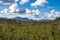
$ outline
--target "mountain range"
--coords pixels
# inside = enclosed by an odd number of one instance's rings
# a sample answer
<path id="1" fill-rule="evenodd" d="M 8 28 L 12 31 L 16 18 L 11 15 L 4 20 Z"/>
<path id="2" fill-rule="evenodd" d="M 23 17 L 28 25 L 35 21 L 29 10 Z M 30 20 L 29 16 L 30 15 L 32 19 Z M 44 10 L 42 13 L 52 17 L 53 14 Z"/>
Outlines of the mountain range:
<path id="1" fill-rule="evenodd" d="M 27 22 L 47 22 L 52 20 L 46 19 L 38 20 L 34 20 L 26 18 L 17 17 L 13 18 L 4 18 L 0 17 L 0 21 L 16 21 Z"/>

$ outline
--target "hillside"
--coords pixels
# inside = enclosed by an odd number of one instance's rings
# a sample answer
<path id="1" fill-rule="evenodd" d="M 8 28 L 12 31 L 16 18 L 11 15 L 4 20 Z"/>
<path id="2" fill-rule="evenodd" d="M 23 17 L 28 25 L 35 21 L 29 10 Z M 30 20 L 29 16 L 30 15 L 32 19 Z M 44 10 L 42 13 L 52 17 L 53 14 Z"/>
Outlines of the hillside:
<path id="1" fill-rule="evenodd" d="M 60 18 L 58 18 L 52 21 L 48 22 L 21 22 L 20 20 L 20 22 L 13 19 L 6 19 L 2 18 L 4 19 L 0 18 L 0 40 L 60 40 Z"/>

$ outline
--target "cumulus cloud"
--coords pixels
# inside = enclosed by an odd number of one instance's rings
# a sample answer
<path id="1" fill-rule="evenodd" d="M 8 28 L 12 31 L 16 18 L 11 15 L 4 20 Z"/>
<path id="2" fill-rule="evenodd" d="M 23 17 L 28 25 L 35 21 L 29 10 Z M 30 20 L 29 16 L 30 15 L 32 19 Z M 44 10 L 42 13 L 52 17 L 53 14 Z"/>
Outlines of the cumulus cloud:
<path id="1" fill-rule="evenodd" d="M 27 9 L 26 10 L 27 15 L 29 13 L 31 13 L 31 10 Z"/>
<path id="2" fill-rule="evenodd" d="M 51 9 L 49 16 L 48 14 L 49 18 L 54 19 L 58 18 L 59 16 L 60 18 L 60 12 L 58 12 L 53 9 L 52 11 Z"/>
<path id="3" fill-rule="evenodd" d="M 30 1 L 28 0 L 21 0 L 20 3 L 20 4 L 24 4 Z"/>
<path id="4" fill-rule="evenodd" d="M 16 3 L 12 3 L 8 9 L 6 7 L 3 11 L 2 9 L 3 12 L 9 11 L 11 13 L 25 13 L 25 9 L 21 8 L 22 9 L 18 8 L 18 4 Z"/>
<path id="5" fill-rule="evenodd" d="M 15 15 L 14 17 L 13 13 L 11 14 L 10 10 L 6 8 L 0 12 L 0 17 L 7 18 L 13 18 L 17 16 Z"/>
<path id="6" fill-rule="evenodd" d="M 13 3 L 9 8 L 10 12 L 18 12 L 19 10 L 18 9 L 18 5 L 15 3 Z"/>
<path id="7" fill-rule="evenodd" d="M 36 6 L 34 7 L 39 6 L 43 6 L 49 2 L 46 0 L 37 0 L 33 3 L 31 3 L 31 6 Z"/>
<path id="8" fill-rule="evenodd" d="M 0 12 L 4 13 L 2 12 L 7 13 L 15 13 L 16 11 L 16 13 L 20 11 L 18 7 L 17 3 L 12 3 L 8 9 L 6 8 Z"/>
<path id="9" fill-rule="evenodd" d="M 34 10 L 24 9 L 27 11 L 24 13 L 28 14 L 37 15 L 41 14 L 40 13 L 39 9 Z"/>
<path id="10" fill-rule="evenodd" d="M 18 2 L 20 0 L 15 0 L 15 2 Z"/>
<path id="11" fill-rule="evenodd" d="M 9 9 L 5 8 L 2 12 L 1 10 L 1 13 L 5 13 L 5 14 L 9 13 Z"/>
<path id="12" fill-rule="evenodd" d="M 32 10 L 32 13 L 36 14 L 34 15 L 39 15 L 40 13 L 40 12 L 37 8 L 36 10 Z"/>
<path id="13" fill-rule="evenodd" d="M 56 17 L 60 17 L 60 12 L 55 11 L 54 9 L 49 12 L 51 13 L 44 13 L 42 17 L 40 14 L 41 14 L 41 11 L 37 9 L 33 10 L 25 9 L 26 10 L 22 9 L 22 10 L 17 7 L 19 6 L 15 3 L 14 3 L 7 9 L 6 7 L 5 9 L 1 11 L 0 16 L 1 17 L 9 18 L 13 18 L 17 17 L 26 18 L 34 20 L 37 20 L 48 19 L 52 20 L 58 18 Z"/>
<path id="14" fill-rule="evenodd" d="M 37 16 L 38 16 L 39 12 L 38 13 L 39 10 L 38 9 L 34 10 L 34 13 L 33 10 L 25 9 L 26 10 L 24 14 L 23 14 L 18 11 L 15 10 L 19 8 L 16 7 L 17 4 L 13 5 L 13 4 L 8 8 L 10 9 L 6 9 L 2 10 L 0 15 L 2 15 L 0 17 L 12 18 L 17 17 L 26 18 L 36 20 L 38 20 L 38 17 L 34 17 Z M 2 16 L 5 15 L 7 16 Z M 22 10 L 22 12 L 23 12 L 23 11 Z M 36 18 L 37 18 L 37 19 L 36 19 Z"/>
<path id="15" fill-rule="evenodd" d="M 12 3 L 10 7 L 7 9 L 8 8 L 3 9 L 0 13 L 0 17 L 9 18 L 13 18 L 17 17 L 26 18 L 34 20 L 38 20 L 47 19 L 53 20 L 59 17 L 60 17 L 60 12 L 55 11 L 54 9 L 49 12 L 51 13 L 44 13 L 42 17 L 41 14 L 40 16 L 41 12 L 39 9 L 32 10 L 28 9 L 19 9 L 17 3 L 14 3 L 18 1 L 19 0 L 9 0 L 5 1 L 7 0 L 2 0 L 1 2 L 0 0 L 1 4 L 2 2 L 8 4 L 8 3 Z M 47 3 L 49 3 L 45 0 L 37 0 L 37 1 L 31 4 L 31 6 L 42 6 L 46 4 Z M 24 4 L 30 1 L 28 0 L 21 0 L 20 3 L 20 4 Z"/>

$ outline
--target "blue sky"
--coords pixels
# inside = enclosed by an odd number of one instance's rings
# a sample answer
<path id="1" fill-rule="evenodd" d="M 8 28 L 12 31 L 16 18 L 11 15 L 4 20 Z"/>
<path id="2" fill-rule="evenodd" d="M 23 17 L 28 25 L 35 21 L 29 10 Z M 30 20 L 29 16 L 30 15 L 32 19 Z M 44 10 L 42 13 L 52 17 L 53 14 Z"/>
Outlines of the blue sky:
<path id="1" fill-rule="evenodd" d="M 12 1 L 12 0 L 10 0 L 8 1 L 8 0 L 2 0 L 0 1 L 0 13 L 9 13 L 9 14 L 12 13 L 13 16 L 15 16 L 15 12 L 17 13 L 22 14 L 22 13 L 25 13 L 24 15 L 21 15 L 19 17 L 22 16 L 22 18 L 25 18 L 25 17 L 23 17 L 25 15 L 27 16 L 27 14 L 26 13 L 31 13 L 31 14 L 29 14 L 30 16 L 33 15 L 33 17 L 31 19 L 34 19 L 35 20 L 36 18 L 34 17 L 35 15 L 38 15 L 37 19 L 40 20 L 40 17 L 42 19 L 43 17 L 44 19 L 47 18 L 48 19 L 49 18 L 49 19 L 52 19 L 53 18 L 53 19 L 57 17 L 60 17 L 60 0 L 14 0 Z M 8 17 L 7 14 L 4 14 L 5 15 L 5 17 Z M 18 10 L 18 12 L 14 11 L 14 10 Z M 3 16 L 3 14 L 0 14 L 1 16 Z M 32 14 L 33 12 L 34 14 Z M 44 15 L 44 17 L 42 15 Z M 54 16 L 52 17 L 52 16 Z M 21 11 L 21 12 L 20 11 Z M 14 13 L 14 14 L 13 14 Z M 59 15 L 58 15 L 59 14 Z M 49 17 L 48 17 L 49 16 Z M 26 17 L 27 18 L 27 17 Z M 30 19 L 30 18 L 29 19 Z"/>
<path id="2" fill-rule="evenodd" d="M 42 9 L 44 10 L 45 9 L 47 9 L 47 7 L 53 7 L 50 9 L 55 9 L 56 11 L 60 11 L 59 7 L 60 9 L 60 0 L 47 0 L 48 2 L 48 4 L 44 7 L 46 8 L 43 9 L 43 7 L 39 6 L 36 8 L 41 9 Z M 20 0 L 17 2 L 17 3 L 19 7 L 24 8 L 33 9 L 37 9 L 35 8 L 30 6 L 30 4 L 36 1 L 37 0 L 31 0 L 28 2 L 22 5 L 19 4 Z M 9 5 L 5 5 L 0 3 L 0 9 L 5 8 Z M 3 8 L 3 6 L 4 6 L 4 7 Z"/>
<path id="3" fill-rule="evenodd" d="M 60 11 L 60 0 L 48 0 L 49 2 L 49 6 L 52 6 L 55 10 Z"/>
<path id="4" fill-rule="evenodd" d="M 60 9 L 60 0 L 46 0 L 50 3 L 46 4 L 48 5 L 44 7 L 46 7 L 50 6 L 50 7 L 54 7 L 52 9 L 54 8 L 56 11 L 60 11 L 59 7 Z M 23 5 L 20 5 L 18 0 L 17 4 L 19 5 L 19 7 L 23 8 L 34 9 L 36 8 L 30 6 L 30 4 L 36 1 L 37 0 L 29 0 L 31 1 Z M 4 5 L 0 3 L 0 9 L 5 8 L 9 5 Z M 39 6 L 38 9 L 43 9 L 44 11 L 43 7 Z M 4 6 L 4 7 L 3 8 L 3 6 Z M 48 8 L 46 8 L 46 9 L 47 9 Z"/>

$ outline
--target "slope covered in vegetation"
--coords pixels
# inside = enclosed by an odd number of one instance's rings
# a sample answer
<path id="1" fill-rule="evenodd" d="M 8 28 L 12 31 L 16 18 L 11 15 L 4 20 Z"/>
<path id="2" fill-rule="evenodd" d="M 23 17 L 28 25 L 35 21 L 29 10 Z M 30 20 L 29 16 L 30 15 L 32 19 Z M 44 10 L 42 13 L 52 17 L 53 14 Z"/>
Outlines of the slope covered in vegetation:
<path id="1" fill-rule="evenodd" d="M 15 20 L 9 20 L 5 21 L 1 19 L 0 20 L 0 40 L 60 40 L 60 18 L 57 19 L 50 22 L 19 22 Z"/>

